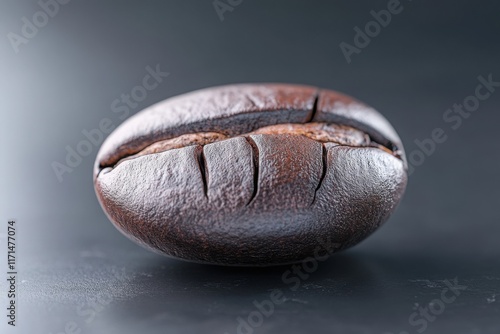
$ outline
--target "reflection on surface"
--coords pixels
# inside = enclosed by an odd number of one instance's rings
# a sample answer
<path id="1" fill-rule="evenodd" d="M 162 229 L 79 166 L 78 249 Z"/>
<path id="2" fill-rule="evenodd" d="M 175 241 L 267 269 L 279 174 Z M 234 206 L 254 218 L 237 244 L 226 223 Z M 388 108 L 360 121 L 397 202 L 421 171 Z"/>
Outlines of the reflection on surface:
<path id="1" fill-rule="evenodd" d="M 423 305 L 439 297 L 445 286 L 444 280 L 456 278 L 469 288 L 455 302 L 447 307 L 441 318 L 453 316 L 456 321 L 447 322 L 447 326 L 460 323 L 459 314 L 478 307 L 483 307 L 477 315 L 486 317 L 487 312 L 499 312 L 498 306 L 486 301 L 500 284 L 499 266 L 492 268 L 470 258 L 457 258 L 440 254 L 431 257 L 400 253 L 378 254 L 356 249 L 336 255 L 324 262 L 320 262 L 317 270 L 306 272 L 299 264 L 268 268 L 238 268 L 194 264 L 165 258 L 145 252 L 136 253 L 132 247 L 132 253 L 121 252 L 119 257 L 104 249 L 96 249 L 75 253 L 70 265 L 61 261 L 49 274 L 43 264 L 29 274 L 38 278 L 23 288 L 31 301 L 30 311 L 49 305 L 43 323 L 49 325 L 54 332 L 62 328 L 69 321 L 74 322 L 86 332 L 106 328 L 108 333 L 135 333 L 146 324 L 159 332 L 165 326 L 182 331 L 227 332 L 236 333 L 237 329 L 265 333 L 279 327 L 289 332 L 304 330 L 313 325 L 341 330 L 376 330 L 380 333 L 413 329 L 408 322 L 408 318 L 419 304 Z M 243 328 L 240 321 L 252 322 L 258 326 Z M 272 300 L 277 289 L 280 293 L 278 304 Z M 440 329 L 437 321 L 428 328 Z"/>

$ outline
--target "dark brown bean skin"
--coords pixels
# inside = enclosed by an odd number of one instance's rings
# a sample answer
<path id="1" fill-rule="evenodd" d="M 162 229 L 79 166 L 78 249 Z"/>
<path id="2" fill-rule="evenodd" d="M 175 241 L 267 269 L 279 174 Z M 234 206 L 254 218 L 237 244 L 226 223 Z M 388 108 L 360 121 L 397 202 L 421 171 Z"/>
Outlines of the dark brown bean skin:
<path id="1" fill-rule="evenodd" d="M 94 170 L 94 184 L 99 201 L 110 219 L 126 236 L 146 247 L 166 255 L 196 262 L 229 265 L 272 265 L 296 262 L 314 254 L 321 242 L 327 240 L 339 250 L 355 245 L 386 221 L 399 202 L 405 190 L 407 178 L 405 154 L 399 137 L 387 120 L 373 109 L 351 98 L 332 91 L 305 86 L 278 84 L 249 84 L 217 87 L 186 94 L 166 100 L 150 107 L 126 121 L 107 138 L 98 154 Z M 334 134 L 332 139 L 321 132 L 324 127 Z"/>

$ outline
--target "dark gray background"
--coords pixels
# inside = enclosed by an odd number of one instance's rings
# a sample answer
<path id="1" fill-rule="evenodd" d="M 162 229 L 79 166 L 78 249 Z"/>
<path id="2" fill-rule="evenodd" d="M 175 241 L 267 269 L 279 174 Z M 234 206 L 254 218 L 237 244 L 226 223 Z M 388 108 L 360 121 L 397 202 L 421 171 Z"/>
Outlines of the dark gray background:
<path id="1" fill-rule="evenodd" d="M 40 8 L 35 1 L 3 1 L 0 5 L 0 41 L 1 147 L 1 234 L 4 253 L 7 218 L 18 219 L 18 252 L 20 268 L 18 326 L 8 333 L 63 333 L 68 324 L 75 323 L 81 333 L 237 333 L 237 317 L 247 317 L 255 308 L 252 301 L 268 299 L 271 289 L 281 289 L 286 298 L 254 333 L 415 333 L 423 327 L 411 325 L 408 320 L 415 308 L 428 306 L 445 288 L 444 280 L 454 278 L 467 287 L 435 320 L 429 321 L 424 333 L 500 334 L 500 291 L 499 156 L 500 88 L 454 132 L 443 120 L 444 111 L 473 93 L 480 75 L 500 81 L 500 3 L 496 1 L 402 1 L 403 9 L 348 65 L 339 47 L 340 42 L 353 43 L 355 25 L 362 27 L 371 20 L 370 11 L 385 9 L 388 1 L 244 1 L 220 21 L 211 1 L 92 1 L 72 0 L 15 54 L 7 37 L 8 32 L 20 33 L 23 16 L 31 18 Z M 163 99 L 198 88 L 238 82 L 287 82 L 309 84 L 338 90 L 359 98 L 382 112 L 399 132 L 409 153 L 417 149 L 414 140 L 428 138 L 434 128 L 443 128 L 448 138 L 411 176 L 405 198 L 391 220 L 361 245 L 328 260 L 293 292 L 280 278 L 289 267 L 266 269 L 239 269 L 197 265 L 163 258 L 138 247 L 118 233 L 105 216 L 94 195 L 91 173 L 97 147 L 60 183 L 50 165 L 54 161 L 64 162 L 67 145 L 74 148 L 84 137 L 81 130 L 95 129 L 105 116 L 117 125 L 121 122 L 111 109 L 111 102 L 141 83 L 148 65 L 171 73 L 132 113 Z M 6 306 L 5 281 L 2 277 L 2 309 Z M 1 327 L 7 321 L 1 311 Z"/>

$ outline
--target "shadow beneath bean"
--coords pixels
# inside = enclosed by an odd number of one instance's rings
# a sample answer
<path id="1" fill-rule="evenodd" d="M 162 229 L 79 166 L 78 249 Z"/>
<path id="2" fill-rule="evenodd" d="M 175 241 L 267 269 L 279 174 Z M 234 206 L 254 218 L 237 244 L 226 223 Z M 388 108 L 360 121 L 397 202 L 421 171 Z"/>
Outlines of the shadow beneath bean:
<path id="1" fill-rule="evenodd" d="M 130 282 L 128 288 L 134 290 L 140 290 L 141 294 L 132 294 L 132 300 L 122 300 L 123 307 L 137 309 L 131 313 L 136 314 L 152 309 L 175 309 L 175 312 L 203 312 L 212 307 L 216 307 L 221 312 L 231 314 L 245 308 L 251 308 L 254 301 L 269 299 L 273 290 L 280 290 L 284 300 L 292 302 L 300 306 L 306 306 L 311 300 L 328 297 L 345 298 L 368 297 L 379 295 L 384 282 L 384 267 L 362 254 L 345 252 L 335 255 L 323 262 L 317 262 L 316 266 L 303 263 L 273 267 L 256 268 L 248 267 L 226 267 L 195 264 L 175 260 L 152 257 L 136 268 L 135 278 Z"/>

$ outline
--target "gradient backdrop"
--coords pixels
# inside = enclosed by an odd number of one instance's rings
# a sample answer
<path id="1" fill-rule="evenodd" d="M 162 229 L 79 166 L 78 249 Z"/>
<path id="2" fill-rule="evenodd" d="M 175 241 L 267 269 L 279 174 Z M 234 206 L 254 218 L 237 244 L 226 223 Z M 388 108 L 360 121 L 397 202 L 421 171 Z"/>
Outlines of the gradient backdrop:
<path id="1" fill-rule="evenodd" d="M 1 182 L 0 186 L 1 252 L 6 252 L 7 219 L 17 218 L 18 294 L 17 327 L 6 326 L 6 278 L 1 278 L 1 333 L 239 333 L 265 333 L 437 333 L 496 334 L 500 332 L 500 195 L 499 158 L 500 86 L 460 121 L 445 122 L 446 110 L 474 95 L 479 76 L 500 82 L 500 1 L 461 1 L 401 0 L 397 13 L 347 61 L 339 44 L 355 45 L 356 26 L 362 29 L 375 18 L 369 12 L 387 9 L 389 1 L 358 1 L 220 0 L 233 5 L 219 17 L 212 1 L 94 1 L 73 0 L 56 8 L 53 1 L 41 0 L 51 15 L 40 13 L 42 6 L 35 1 L 4 1 L 0 5 Z M 244 82 L 286 82 L 307 84 L 338 90 L 359 98 L 382 112 L 399 132 L 416 167 L 401 206 L 387 224 L 360 245 L 321 264 L 294 291 L 280 277 L 289 267 L 266 269 L 238 269 L 196 265 L 164 258 L 139 248 L 116 231 L 99 206 L 93 190 L 92 167 L 98 148 L 95 144 L 76 166 L 59 180 L 53 169 L 53 162 L 65 162 L 68 147 L 74 150 L 85 137 L 82 131 L 96 129 L 105 117 L 117 125 L 123 121 L 110 105 L 142 82 L 147 66 L 171 73 L 130 110 L 130 116 L 153 103 L 175 95 L 208 86 Z M 266 301 L 273 289 L 281 289 L 286 299 L 260 321 L 254 302 Z M 417 142 L 429 139 L 436 128 L 444 129 L 447 141 L 435 145 L 433 153 L 422 154 Z M 452 303 L 443 303 L 441 293 L 454 278 L 462 288 Z M 2 275 L 6 275 L 6 255 L 0 255 Z M 421 314 L 423 308 L 432 307 L 435 313 Z M 255 326 L 241 325 L 241 320 L 253 322 Z"/>

